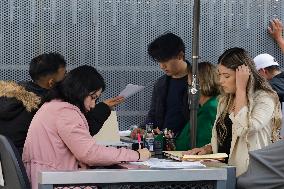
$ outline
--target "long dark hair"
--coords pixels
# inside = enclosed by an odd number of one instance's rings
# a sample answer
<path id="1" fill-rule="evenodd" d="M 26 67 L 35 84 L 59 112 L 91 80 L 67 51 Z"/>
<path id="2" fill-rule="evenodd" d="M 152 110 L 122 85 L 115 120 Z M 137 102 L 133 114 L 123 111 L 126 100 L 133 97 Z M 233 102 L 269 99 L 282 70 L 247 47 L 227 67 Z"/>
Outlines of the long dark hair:
<path id="1" fill-rule="evenodd" d="M 66 76 L 64 80 L 56 85 L 49 93 L 45 99 L 45 102 L 48 102 L 54 99 L 59 99 L 77 106 L 84 114 L 85 112 L 84 100 L 91 92 L 100 90 L 101 88 L 103 92 L 105 88 L 105 83 L 103 78 L 101 75 L 94 67 L 86 65 L 84 65 L 76 68 L 70 71 Z"/>

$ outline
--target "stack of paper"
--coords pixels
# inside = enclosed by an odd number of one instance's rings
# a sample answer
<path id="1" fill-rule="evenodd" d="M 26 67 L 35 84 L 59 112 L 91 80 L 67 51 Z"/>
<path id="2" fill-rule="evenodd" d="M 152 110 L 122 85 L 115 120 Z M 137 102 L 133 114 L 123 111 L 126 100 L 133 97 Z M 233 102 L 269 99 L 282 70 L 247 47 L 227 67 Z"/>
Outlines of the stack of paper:
<path id="1" fill-rule="evenodd" d="M 119 135 L 122 136 L 130 136 L 131 132 L 130 130 L 125 130 L 127 131 L 119 131 Z"/>
<path id="2" fill-rule="evenodd" d="M 123 89 L 119 95 L 120 96 L 124 96 L 122 97 L 127 98 L 131 96 L 144 89 L 146 87 L 137 85 L 129 84 L 124 88 L 126 89 Z"/>
<path id="3" fill-rule="evenodd" d="M 199 162 L 195 161 L 196 162 L 161 162 L 157 164 L 154 164 L 150 165 L 150 168 L 201 168 L 206 167 L 206 166 Z"/>
<path id="4" fill-rule="evenodd" d="M 180 161 L 192 161 L 209 160 L 223 160 L 229 156 L 225 153 L 208 154 L 204 155 L 184 155 L 182 154 L 186 151 L 164 151 L 164 154 L 169 158 L 174 159 Z"/>
<path id="5" fill-rule="evenodd" d="M 214 154 L 198 155 L 185 155 L 183 156 L 183 160 L 189 161 L 193 161 L 208 160 L 223 160 L 229 156 L 225 153 L 216 153 Z"/>
<path id="6" fill-rule="evenodd" d="M 171 159 L 178 160 L 178 161 L 182 161 L 183 156 L 183 152 L 186 152 L 184 151 L 163 151 L 164 155 Z"/>

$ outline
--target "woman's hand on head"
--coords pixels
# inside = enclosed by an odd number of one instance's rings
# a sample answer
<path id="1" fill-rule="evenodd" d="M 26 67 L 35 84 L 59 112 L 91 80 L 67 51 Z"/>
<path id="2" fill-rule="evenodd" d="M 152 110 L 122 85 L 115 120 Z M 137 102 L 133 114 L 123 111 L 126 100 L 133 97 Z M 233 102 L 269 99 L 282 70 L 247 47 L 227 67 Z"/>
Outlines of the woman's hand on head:
<path id="1" fill-rule="evenodd" d="M 236 91 L 246 91 L 247 85 L 249 78 L 250 74 L 250 70 L 248 66 L 244 65 L 240 65 L 242 66 L 238 66 L 238 68 L 236 70 Z"/>

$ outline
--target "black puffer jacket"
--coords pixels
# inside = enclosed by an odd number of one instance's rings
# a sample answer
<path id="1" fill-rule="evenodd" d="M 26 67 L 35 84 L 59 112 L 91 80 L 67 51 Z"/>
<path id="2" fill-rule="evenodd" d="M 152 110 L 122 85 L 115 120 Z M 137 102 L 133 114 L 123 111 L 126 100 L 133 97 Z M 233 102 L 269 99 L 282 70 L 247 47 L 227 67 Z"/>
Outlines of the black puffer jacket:
<path id="1" fill-rule="evenodd" d="M 30 123 L 41 102 L 40 97 L 33 93 L 28 91 L 23 87 L 14 82 L 0 81 L 0 134 L 4 135 L 8 137 L 12 140 L 19 151 L 22 155 L 22 151 Z"/>
<path id="2" fill-rule="evenodd" d="M 35 94 L 38 96 L 43 99 L 48 93 L 49 90 L 41 87 L 35 83 L 31 81 L 26 81 L 24 82 L 19 82 L 19 85 L 23 86 L 26 90 Z"/>

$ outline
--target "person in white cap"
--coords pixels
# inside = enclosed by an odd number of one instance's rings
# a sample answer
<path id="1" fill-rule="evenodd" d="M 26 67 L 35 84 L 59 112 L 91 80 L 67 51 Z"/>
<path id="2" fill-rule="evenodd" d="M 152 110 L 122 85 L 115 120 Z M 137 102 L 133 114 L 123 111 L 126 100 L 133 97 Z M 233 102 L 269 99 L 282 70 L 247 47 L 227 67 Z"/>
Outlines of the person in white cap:
<path id="1" fill-rule="evenodd" d="M 280 102 L 284 102 L 284 72 L 281 71 L 279 65 L 277 61 L 275 61 L 274 57 L 268 54 L 260 54 L 254 58 L 254 63 L 255 61 L 256 68 L 260 74 L 262 76 L 268 80 L 271 86 L 277 93 L 279 97 Z"/>

